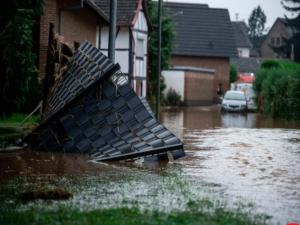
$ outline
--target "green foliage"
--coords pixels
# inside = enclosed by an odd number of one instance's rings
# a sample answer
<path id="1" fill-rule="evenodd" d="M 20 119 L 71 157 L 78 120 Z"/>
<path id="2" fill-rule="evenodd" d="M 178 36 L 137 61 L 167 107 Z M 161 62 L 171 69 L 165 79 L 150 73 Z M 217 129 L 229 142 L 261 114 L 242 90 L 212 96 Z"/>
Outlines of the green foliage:
<path id="1" fill-rule="evenodd" d="M 253 45 L 254 49 L 259 49 L 260 46 L 263 38 L 263 33 L 265 30 L 265 24 L 267 19 L 265 14 L 261 7 L 260 6 L 256 6 L 258 7 L 254 8 L 248 20 L 249 32 L 249 37 Z"/>
<path id="2" fill-rule="evenodd" d="M 293 31 L 293 35 L 291 39 L 287 41 L 286 45 L 283 47 L 282 51 L 289 51 L 290 53 L 290 49 L 293 48 L 294 54 L 294 60 L 299 63 L 300 63 L 300 9 L 299 4 L 300 4 L 299 0 L 283 0 L 282 3 L 284 8 L 289 11 L 294 13 L 297 16 L 293 18 L 286 18 L 287 24 L 292 30 Z"/>
<path id="3" fill-rule="evenodd" d="M 1 7 L 1 20 L 0 25 L 1 29 L 0 38 L 0 94 L 0 102 L 1 106 L 6 106 L 0 108 L 0 117 L 7 116 L 14 112 L 20 111 L 27 112 L 33 109 L 38 104 L 40 93 L 40 86 L 37 79 L 36 58 L 34 51 L 34 44 L 33 33 L 35 24 L 35 20 L 41 12 L 41 8 L 42 2 L 37 0 L 26 0 L 28 1 L 15 0 L 4 4 L 8 7 Z"/>
<path id="4" fill-rule="evenodd" d="M 0 119 L 0 127 L 5 126 L 20 126 L 21 124 L 27 116 L 26 114 L 17 113 L 13 113 L 12 115 L 6 118 L 2 119 Z M 34 125 L 38 124 L 39 118 L 39 117 L 34 115 L 31 117 L 27 119 L 29 120 L 26 120 L 25 125 Z"/>
<path id="5" fill-rule="evenodd" d="M 172 88 L 170 88 L 167 92 L 166 96 L 165 97 L 165 104 L 168 105 L 172 106 L 176 106 L 180 105 L 181 101 L 181 96 L 177 91 Z"/>
<path id="6" fill-rule="evenodd" d="M 275 69 L 280 67 L 280 63 L 279 61 L 271 60 L 266 60 L 262 62 L 261 67 L 261 68 L 266 69 L 270 69 L 274 68 Z"/>
<path id="7" fill-rule="evenodd" d="M 230 78 L 229 83 L 233 83 L 238 80 L 238 74 L 236 66 L 232 65 L 230 65 Z"/>
<path id="8" fill-rule="evenodd" d="M 275 118 L 284 118 L 296 120 L 300 120 L 300 65 L 293 63 L 285 61 L 277 61 L 275 62 L 269 61 L 263 63 L 262 67 L 256 75 L 256 79 L 254 84 L 254 88 L 256 92 L 259 110 L 264 112 L 265 114 Z"/>
<path id="9" fill-rule="evenodd" d="M 158 65 L 157 58 L 157 54 L 158 32 L 157 34 L 158 26 L 158 16 L 157 12 L 158 10 L 158 6 L 157 1 L 149 0 L 148 5 L 149 14 L 153 28 L 149 45 L 149 62 L 150 66 L 149 70 L 148 91 L 148 97 L 151 103 L 155 98 L 156 89 L 157 81 L 157 69 Z M 175 35 L 174 25 L 171 19 L 163 9 L 162 11 L 162 32 L 161 55 L 161 69 L 163 70 L 168 68 L 172 52 L 172 46 Z M 164 82 L 163 78 L 161 78 L 161 85 L 160 89 L 161 95 L 161 99 L 163 99 L 163 92 L 166 86 Z"/>

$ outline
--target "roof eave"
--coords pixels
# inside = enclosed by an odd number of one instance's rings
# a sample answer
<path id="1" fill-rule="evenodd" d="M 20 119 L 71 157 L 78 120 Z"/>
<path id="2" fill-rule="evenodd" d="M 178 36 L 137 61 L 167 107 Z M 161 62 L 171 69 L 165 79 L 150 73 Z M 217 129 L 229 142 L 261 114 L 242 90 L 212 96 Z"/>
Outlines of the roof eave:
<path id="1" fill-rule="evenodd" d="M 144 13 L 148 27 L 148 31 L 151 32 L 152 32 L 153 28 L 152 24 L 150 20 L 149 14 L 147 8 L 146 1 L 144 0 L 139 0 L 137 6 L 135 15 L 133 16 L 131 22 L 130 26 L 133 27 L 135 24 L 137 20 L 139 12 L 140 12 L 141 6 L 144 10 Z"/>
<path id="2" fill-rule="evenodd" d="M 109 19 L 106 15 L 102 10 L 102 9 L 97 6 L 92 0 L 85 0 L 84 2 L 91 8 L 100 16 L 108 23 L 109 23 Z"/>

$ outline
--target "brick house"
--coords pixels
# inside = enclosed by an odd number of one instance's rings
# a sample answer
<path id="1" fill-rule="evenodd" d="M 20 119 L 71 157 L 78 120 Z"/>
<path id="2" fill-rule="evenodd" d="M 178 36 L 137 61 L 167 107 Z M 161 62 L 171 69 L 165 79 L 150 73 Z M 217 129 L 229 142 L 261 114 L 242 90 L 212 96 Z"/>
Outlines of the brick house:
<path id="1" fill-rule="evenodd" d="M 205 105 L 212 104 L 216 100 L 218 88 L 222 88 L 224 93 L 228 89 L 229 84 L 230 58 L 238 55 L 228 10 L 226 9 L 209 8 L 209 6 L 205 4 L 175 3 L 167 2 L 165 6 L 167 12 L 174 22 L 175 28 L 175 34 L 174 47 L 171 60 L 171 64 L 172 68 L 185 67 L 194 72 L 192 76 L 189 72 L 184 79 L 186 90 L 192 89 L 196 90 L 185 96 L 184 104 L 188 105 Z M 205 88 L 200 86 L 201 83 L 206 83 Z M 199 84 L 198 88 L 194 86 L 197 82 Z"/>
<path id="2" fill-rule="evenodd" d="M 78 0 L 44 0 L 44 12 L 40 19 L 39 53 L 38 52 L 39 58 L 39 72 L 40 78 L 44 78 L 45 74 L 46 62 L 47 54 L 49 30 L 49 24 L 53 23 L 56 32 L 64 37 L 64 41 L 65 41 L 71 44 L 79 44 L 86 40 L 90 41 L 93 44 L 97 47 L 99 36 L 99 27 L 108 24 L 108 19 L 101 9 L 97 7 L 93 1 L 89 0 L 82 1 Z"/>
<path id="3" fill-rule="evenodd" d="M 107 55 L 108 51 L 109 21 L 109 14 L 110 0 L 45 0 L 44 13 L 40 20 L 40 37 L 39 60 L 39 69 L 41 79 L 45 74 L 46 60 L 48 43 L 49 23 L 55 23 L 56 32 L 64 37 L 64 41 L 74 44 L 79 44 L 86 40 L 92 43 L 95 47 L 100 48 L 103 53 Z M 128 75 L 137 94 L 144 97 L 146 96 L 147 78 L 147 54 L 149 34 L 151 27 L 150 21 L 147 12 L 145 0 L 118 0 L 117 5 L 117 28 L 115 61 L 120 64 L 122 72 Z"/>
<path id="4" fill-rule="evenodd" d="M 275 50 L 271 47 L 281 48 L 283 44 L 284 45 L 286 40 L 289 40 L 292 36 L 292 32 L 291 28 L 287 26 L 285 19 L 281 18 L 277 18 L 277 19 L 269 31 L 262 44 L 260 49 L 262 58 L 290 58 L 290 54 L 286 53 L 280 53 L 273 51 Z"/>
<path id="5" fill-rule="evenodd" d="M 123 73 L 129 75 L 134 89 L 138 96 L 145 97 L 147 88 L 147 62 L 148 58 L 147 54 L 148 46 L 149 32 L 151 29 L 151 23 L 147 12 L 146 1 L 144 0 L 118 0 L 117 5 L 117 24 L 116 47 L 116 53 L 115 51 L 116 60 L 120 65 Z M 102 52 L 107 55 L 108 53 L 108 46 L 109 26 L 101 26 L 100 33 L 99 45 Z M 102 9 L 106 15 L 109 15 L 109 10 L 110 0 L 94 0 L 97 6 Z"/>

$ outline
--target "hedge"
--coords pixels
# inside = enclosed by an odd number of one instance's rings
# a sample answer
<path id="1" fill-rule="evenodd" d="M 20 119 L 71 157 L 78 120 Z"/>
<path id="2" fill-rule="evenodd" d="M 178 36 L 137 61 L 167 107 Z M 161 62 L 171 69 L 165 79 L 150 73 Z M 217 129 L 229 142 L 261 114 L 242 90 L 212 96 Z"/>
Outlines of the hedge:
<path id="1" fill-rule="evenodd" d="M 258 109 L 265 114 L 274 118 L 283 118 L 295 120 L 300 120 L 300 65 L 298 64 L 286 61 L 273 61 L 269 60 L 262 63 L 261 67 L 256 76 L 256 79 L 254 83 L 254 89 L 256 93 L 258 105 Z"/>

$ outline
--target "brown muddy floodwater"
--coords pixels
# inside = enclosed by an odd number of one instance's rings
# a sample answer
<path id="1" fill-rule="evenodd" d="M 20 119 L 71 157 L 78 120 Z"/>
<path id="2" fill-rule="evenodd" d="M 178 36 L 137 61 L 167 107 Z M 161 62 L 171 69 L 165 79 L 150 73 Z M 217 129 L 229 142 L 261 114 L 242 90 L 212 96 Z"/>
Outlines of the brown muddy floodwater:
<path id="1" fill-rule="evenodd" d="M 212 190 L 224 196 L 229 202 L 233 200 L 249 201 L 254 203 L 260 212 L 273 216 L 272 223 L 285 224 L 289 221 L 300 221 L 300 123 L 268 119 L 254 113 L 244 114 L 229 113 L 225 114 L 220 114 L 217 106 L 209 107 L 170 109 L 166 109 L 161 117 L 164 124 L 184 140 L 186 150 L 189 155 L 180 161 L 183 173 L 196 179 L 215 184 Z"/>
<path id="2" fill-rule="evenodd" d="M 59 203 L 47 204 L 40 201 L 22 204 L 17 208 L 21 210 L 29 207 L 54 208 L 61 204 L 70 207 L 76 207 L 82 210 L 123 206 L 136 206 L 147 209 L 155 209 L 167 211 L 184 209 L 189 201 L 202 197 L 225 201 L 228 206 L 233 208 L 240 203 L 254 205 L 255 213 L 260 213 L 272 216 L 269 224 L 285 224 L 292 221 L 300 223 L 300 123 L 267 119 L 256 114 L 221 114 L 218 106 L 208 107 L 180 108 L 164 108 L 160 120 L 171 130 L 183 140 L 187 156 L 172 163 L 160 162 L 146 162 L 140 161 L 109 164 L 96 164 L 89 161 L 85 156 L 68 154 L 35 152 L 27 150 L 8 153 L 0 153 L 0 182 L 9 186 L 11 181 L 20 179 L 16 189 L 29 188 L 46 183 L 50 185 L 61 186 L 71 190 L 74 195 L 73 199 Z M 5 200 L 7 204 L 15 204 L 15 198 Z"/>

